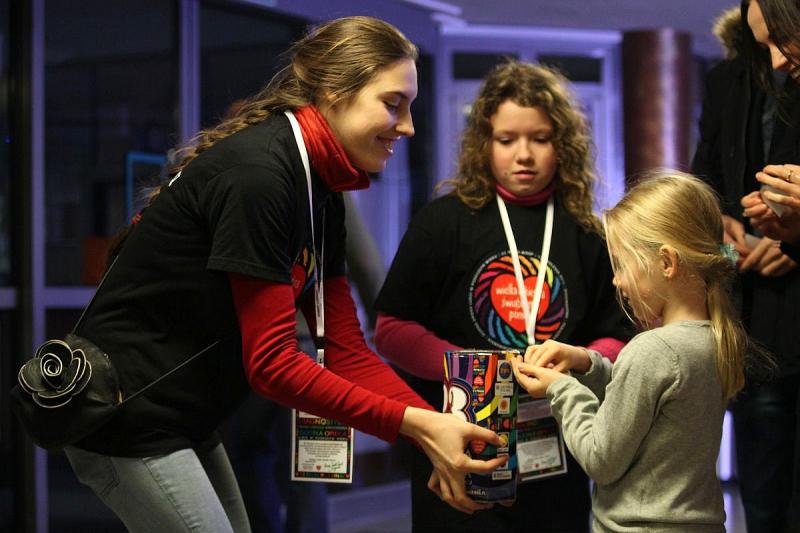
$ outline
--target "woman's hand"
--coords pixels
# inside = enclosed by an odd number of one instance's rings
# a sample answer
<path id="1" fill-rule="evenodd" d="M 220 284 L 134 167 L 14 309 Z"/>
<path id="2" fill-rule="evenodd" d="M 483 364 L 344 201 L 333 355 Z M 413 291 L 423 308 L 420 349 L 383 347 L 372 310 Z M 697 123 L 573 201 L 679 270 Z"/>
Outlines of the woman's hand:
<path id="1" fill-rule="evenodd" d="M 570 370 L 574 370 L 581 373 L 587 372 L 591 367 L 591 360 L 586 350 L 582 348 L 559 342 L 552 340 L 548 340 L 539 345 L 529 346 L 524 357 L 524 362 L 530 365 L 538 367 L 551 368 L 559 372 L 564 372 Z"/>
<path id="2" fill-rule="evenodd" d="M 744 209 L 742 213 L 744 217 L 751 219 L 751 225 L 755 221 L 763 221 L 778 217 L 764 202 L 760 191 L 754 191 L 744 196 L 740 201 L 740 203 Z"/>
<path id="3" fill-rule="evenodd" d="M 800 210 L 800 166 L 791 164 L 784 164 L 782 165 L 768 165 L 760 172 L 756 173 L 756 179 L 760 182 L 772 188 L 779 192 L 768 191 L 762 191 L 762 197 L 775 204 L 786 206 L 794 210 Z"/>
<path id="4" fill-rule="evenodd" d="M 744 208 L 743 215 L 750 219 L 750 224 L 756 229 L 768 237 L 793 244 L 800 244 L 800 174 L 800 166 L 794 165 L 767 165 L 763 171 L 756 174 L 757 180 L 787 194 L 779 194 L 768 191 L 755 191 L 741 198 L 741 204 Z M 774 204 L 787 206 L 780 217 L 765 203 L 765 198 Z"/>
<path id="5" fill-rule="evenodd" d="M 780 242 L 767 237 L 763 237 L 749 255 L 740 264 L 739 271 L 744 272 L 749 270 L 753 270 L 766 277 L 781 277 L 796 268 L 797 264 L 790 258 L 780 251 Z"/>
<path id="6" fill-rule="evenodd" d="M 558 380 L 567 378 L 568 376 L 554 369 L 536 366 L 523 362 L 520 357 L 512 360 L 514 372 L 517 380 L 520 385 L 527 390 L 530 395 L 538 398 L 545 397 L 548 387 L 554 382 Z"/>
<path id="7" fill-rule="evenodd" d="M 481 440 L 496 446 L 502 445 L 498 435 L 492 431 L 463 421 L 451 414 L 444 414 L 412 407 L 407 407 L 399 432 L 414 439 L 432 462 L 434 470 L 427 486 L 444 501 L 458 510 L 470 514 L 477 510 L 488 509 L 492 505 L 475 502 L 467 495 L 465 489 L 465 477 L 467 473 L 488 474 L 505 464 L 507 456 L 484 461 L 470 458 L 464 451 L 471 440 Z"/>

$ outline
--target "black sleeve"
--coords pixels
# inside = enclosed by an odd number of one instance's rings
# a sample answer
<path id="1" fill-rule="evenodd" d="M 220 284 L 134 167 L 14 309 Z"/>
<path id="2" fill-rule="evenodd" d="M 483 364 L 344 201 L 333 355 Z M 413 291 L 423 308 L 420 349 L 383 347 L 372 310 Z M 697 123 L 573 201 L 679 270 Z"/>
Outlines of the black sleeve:
<path id="1" fill-rule="evenodd" d="M 400 244 L 375 305 L 377 311 L 406 320 L 411 320 L 424 325 L 431 323 L 437 296 L 442 283 L 441 276 L 442 270 L 436 257 L 448 253 L 443 249 L 447 240 L 441 233 L 446 232 L 442 225 L 433 223 L 428 215 L 432 209 L 428 208 L 420 212 L 410 224 Z"/>
<path id="2" fill-rule="evenodd" d="M 292 252 L 292 237 L 297 225 L 297 211 L 292 179 L 289 171 L 276 164 L 273 168 L 266 165 L 239 165 L 225 171 L 209 182 L 201 200 L 201 207 L 206 215 L 211 241 L 211 248 L 207 268 L 239 273 L 282 283 L 291 283 L 290 272 L 294 258 Z"/>
<path id="3" fill-rule="evenodd" d="M 590 285 L 587 289 L 586 293 L 589 299 L 589 310 L 590 324 L 587 333 L 584 337 L 586 342 L 605 337 L 610 337 L 625 341 L 632 337 L 633 329 L 630 321 L 627 317 L 620 305 L 613 282 L 613 272 L 605 243 L 599 235 L 592 233 L 585 233 L 583 237 L 584 243 L 580 248 L 592 255 L 585 257 L 584 263 L 589 269 L 587 275 Z"/>
<path id="4" fill-rule="evenodd" d="M 800 262 L 800 245 L 795 245 L 784 242 L 781 242 L 780 247 L 782 253 L 783 253 L 796 262 Z"/>
<path id="5" fill-rule="evenodd" d="M 729 62 L 725 61 L 717 65 L 708 72 L 704 85 L 704 89 L 699 127 L 699 138 L 696 150 L 691 165 L 691 173 L 707 182 L 721 196 L 723 213 L 735 216 L 734 212 L 738 207 L 727 200 L 722 158 L 723 152 L 723 136 L 724 113 L 746 113 L 746 110 L 725 110 L 729 89 L 728 84 L 735 81 L 730 72 L 734 66 Z"/>
<path id="6" fill-rule="evenodd" d="M 721 120 L 719 105 L 720 94 L 719 89 L 714 82 L 716 73 L 712 70 L 708 75 L 704 85 L 704 90 L 701 113 L 699 121 L 699 138 L 695 154 L 691 164 L 691 173 L 706 181 L 720 193 L 722 181 L 720 155 L 720 142 Z"/>

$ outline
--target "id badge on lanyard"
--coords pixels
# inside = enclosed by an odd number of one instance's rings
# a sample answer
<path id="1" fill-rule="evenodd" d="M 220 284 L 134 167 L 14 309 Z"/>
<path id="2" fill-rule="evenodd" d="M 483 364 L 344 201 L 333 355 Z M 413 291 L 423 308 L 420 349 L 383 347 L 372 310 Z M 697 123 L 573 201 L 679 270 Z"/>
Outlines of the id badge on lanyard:
<path id="1" fill-rule="evenodd" d="M 517 456 L 519 468 L 519 482 L 523 483 L 547 477 L 565 474 L 567 470 L 566 456 L 563 436 L 557 423 L 551 412 L 549 401 L 545 399 L 535 399 L 526 394 L 520 394 L 517 415 Z M 536 344 L 535 334 L 536 322 L 548 265 L 551 245 L 554 213 L 554 202 L 552 196 L 548 201 L 542 251 L 535 289 L 532 300 L 528 299 L 516 243 L 504 200 L 496 194 L 497 203 L 512 259 L 519 297 L 525 320 L 525 328 L 529 346 Z"/>
<path id="2" fill-rule="evenodd" d="M 291 480 L 296 481 L 306 481 L 344 483 L 351 483 L 353 477 L 354 433 L 352 427 L 340 423 L 332 419 L 322 418 L 309 413 L 292 409 L 292 451 Z M 312 248 L 315 265 L 314 296 L 315 300 L 316 334 L 317 351 L 316 360 L 319 365 L 325 367 L 325 337 L 323 280 L 324 226 L 320 253 L 317 254 L 314 225 L 312 189 L 308 156 L 299 124 L 290 110 L 285 112 L 290 122 L 303 163 L 307 181 Z"/>

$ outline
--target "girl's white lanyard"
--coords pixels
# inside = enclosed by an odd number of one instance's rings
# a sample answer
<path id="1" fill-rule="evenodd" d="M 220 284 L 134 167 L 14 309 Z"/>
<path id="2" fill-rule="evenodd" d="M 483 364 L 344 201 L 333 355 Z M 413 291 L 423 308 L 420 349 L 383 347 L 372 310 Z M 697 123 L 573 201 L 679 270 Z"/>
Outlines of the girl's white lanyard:
<path id="1" fill-rule="evenodd" d="M 547 271 L 552 236 L 554 209 L 554 201 L 552 195 L 548 200 L 542 250 L 533 301 L 533 310 L 529 308 L 527 293 L 521 269 L 517 247 L 504 200 L 499 195 L 495 194 L 506 238 L 512 257 L 513 266 L 525 322 L 525 328 L 529 345 L 535 345 L 535 331 L 541 296 Z"/>
<path id="2" fill-rule="evenodd" d="M 285 114 L 289 119 L 301 157 L 306 177 L 308 193 L 312 249 L 315 265 L 315 308 L 317 355 L 317 363 L 324 367 L 325 333 L 323 280 L 324 226 L 321 245 L 322 249 L 319 255 L 317 254 L 314 223 L 312 188 L 309 159 L 299 123 L 291 111 L 286 110 Z"/>

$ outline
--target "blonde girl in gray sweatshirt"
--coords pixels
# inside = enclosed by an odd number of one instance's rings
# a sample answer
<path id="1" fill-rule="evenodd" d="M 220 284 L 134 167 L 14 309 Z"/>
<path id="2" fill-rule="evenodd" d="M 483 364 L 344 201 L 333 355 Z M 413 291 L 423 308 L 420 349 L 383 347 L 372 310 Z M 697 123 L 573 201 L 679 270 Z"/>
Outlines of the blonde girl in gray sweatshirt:
<path id="1" fill-rule="evenodd" d="M 724 532 L 723 494 L 715 470 L 726 403 L 742 387 L 746 338 L 729 296 L 729 284 L 735 272 L 736 259 L 729 245 L 724 245 L 720 210 L 715 193 L 701 180 L 678 172 L 658 173 L 638 183 L 604 218 L 608 246 L 615 274 L 614 283 L 625 308 L 646 331 L 635 337 L 620 353 L 614 365 L 594 351 L 551 341 L 529 348 L 523 360 L 514 362 L 518 382 L 534 396 L 547 396 L 571 452 L 595 483 L 593 498 L 594 532 Z"/>

